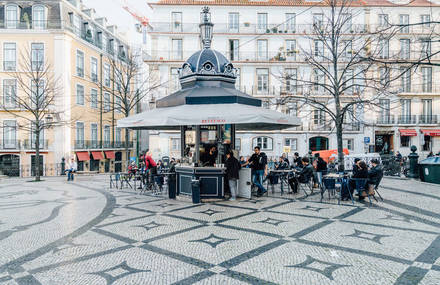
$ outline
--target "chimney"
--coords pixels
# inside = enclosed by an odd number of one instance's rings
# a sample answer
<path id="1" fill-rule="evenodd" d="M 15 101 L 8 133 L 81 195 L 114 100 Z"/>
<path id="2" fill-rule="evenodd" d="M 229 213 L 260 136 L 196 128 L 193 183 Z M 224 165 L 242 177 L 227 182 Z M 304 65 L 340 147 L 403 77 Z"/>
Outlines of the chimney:
<path id="1" fill-rule="evenodd" d="M 105 17 L 99 17 L 101 18 L 96 18 L 95 21 L 100 25 L 103 27 L 106 27 L 107 25 L 107 18 Z"/>
<path id="2" fill-rule="evenodd" d="M 89 17 L 93 19 L 95 17 L 95 13 L 96 13 L 95 9 L 91 8 L 83 10 L 82 11 L 82 12 L 89 16 Z"/>

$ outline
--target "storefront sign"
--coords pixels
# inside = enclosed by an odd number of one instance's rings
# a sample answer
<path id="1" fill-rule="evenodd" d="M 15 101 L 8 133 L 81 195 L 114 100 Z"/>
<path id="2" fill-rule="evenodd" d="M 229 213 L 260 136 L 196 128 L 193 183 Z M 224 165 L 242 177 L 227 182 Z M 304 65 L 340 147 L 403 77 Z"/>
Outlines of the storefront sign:
<path id="1" fill-rule="evenodd" d="M 364 142 L 365 144 L 369 144 L 370 142 L 370 137 L 364 137 Z"/>

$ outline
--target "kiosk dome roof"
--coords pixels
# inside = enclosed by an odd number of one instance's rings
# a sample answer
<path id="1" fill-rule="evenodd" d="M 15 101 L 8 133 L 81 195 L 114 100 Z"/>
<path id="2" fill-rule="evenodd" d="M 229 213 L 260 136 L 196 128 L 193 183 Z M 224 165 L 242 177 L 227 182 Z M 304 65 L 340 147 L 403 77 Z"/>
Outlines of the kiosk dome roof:
<path id="1" fill-rule="evenodd" d="M 235 70 L 231 62 L 221 53 L 215 50 L 209 48 L 205 48 L 199 51 L 198 51 L 188 58 L 188 60 L 183 64 L 182 69 L 181 77 L 185 77 L 191 74 L 201 74 L 220 75 L 224 75 L 235 78 Z"/>

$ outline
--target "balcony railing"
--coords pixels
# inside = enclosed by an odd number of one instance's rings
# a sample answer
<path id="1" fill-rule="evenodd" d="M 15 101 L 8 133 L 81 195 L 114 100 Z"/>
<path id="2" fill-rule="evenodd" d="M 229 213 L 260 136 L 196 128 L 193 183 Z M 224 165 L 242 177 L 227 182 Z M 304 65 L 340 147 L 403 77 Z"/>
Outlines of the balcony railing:
<path id="1" fill-rule="evenodd" d="M 400 115 L 399 114 L 397 123 L 400 124 L 415 124 L 417 123 L 417 119 L 415 115 Z"/>
<path id="2" fill-rule="evenodd" d="M 64 21 L 59 20 L 37 21 L 27 21 L 17 20 L 15 21 L 11 20 L 3 21 L 4 20 L 0 21 L 0 29 L 19 29 L 23 30 L 30 29 L 36 30 L 53 29 L 60 29 L 62 26 L 62 22 Z"/>
<path id="3" fill-rule="evenodd" d="M 343 129 L 344 131 L 348 131 L 357 132 L 361 130 L 361 123 L 359 122 L 345 122 L 347 123 L 343 123 Z"/>
<path id="4" fill-rule="evenodd" d="M 313 123 L 309 125 L 309 131 L 330 131 L 332 130 L 332 126 L 331 122 L 324 122 L 326 123 L 317 124 Z"/>
<path id="5" fill-rule="evenodd" d="M 0 149 L 3 150 L 17 150 L 21 149 L 21 145 L 19 140 L 2 140 L 4 141 L 0 141 Z"/>
<path id="6" fill-rule="evenodd" d="M 24 140 L 21 145 L 23 150 L 35 150 L 36 148 L 36 142 L 32 140 Z M 42 150 L 47 150 L 49 146 L 48 140 L 40 140 L 39 149 Z"/>
<path id="7" fill-rule="evenodd" d="M 419 124 L 438 124 L 439 122 L 439 116 L 437 115 L 419 115 L 419 121 L 418 119 Z"/>
<path id="8" fill-rule="evenodd" d="M 382 116 L 377 119 L 376 123 L 380 125 L 391 125 L 395 123 L 395 119 L 394 116 L 388 115 L 390 116 Z"/>
<path id="9" fill-rule="evenodd" d="M 93 140 L 75 140 L 75 149 L 79 150 L 84 149 L 107 149 L 111 148 L 122 149 L 126 148 L 126 145 L 128 145 L 128 148 L 133 148 L 135 142 L 131 141 L 130 140 L 127 144 L 124 142 L 120 142 L 114 141 L 116 142 L 106 141 L 102 141 L 102 148 L 101 145 L 101 141 Z"/>
<path id="10" fill-rule="evenodd" d="M 3 70 L 6 71 L 15 71 L 16 69 L 16 61 L 3 61 Z"/>

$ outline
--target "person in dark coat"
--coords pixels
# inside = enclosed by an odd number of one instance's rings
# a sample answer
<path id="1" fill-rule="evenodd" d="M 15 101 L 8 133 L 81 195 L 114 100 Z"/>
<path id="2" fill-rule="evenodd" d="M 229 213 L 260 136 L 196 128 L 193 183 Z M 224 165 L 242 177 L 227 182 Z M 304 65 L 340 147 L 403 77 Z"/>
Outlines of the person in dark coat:
<path id="1" fill-rule="evenodd" d="M 293 168 L 299 167 L 302 168 L 301 157 L 300 157 L 298 152 L 296 152 L 294 153 L 293 164 Z"/>
<path id="2" fill-rule="evenodd" d="M 231 194 L 231 199 L 229 200 L 233 201 L 236 200 L 237 191 L 238 187 L 239 171 L 241 167 L 241 165 L 239 161 L 235 158 L 232 151 L 229 151 L 226 155 L 227 159 L 225 164 L 226 168 L 226 178 L 228 182 Z"/>
<path id="3" fill-rule="evenodd" d="M 314 173 L 313 167 L 310 163 L 310 161 L 308 157 L 303 157 L 302 159 L 302 163 L 303 167 L 300 172 L 296 176 L 289 179 L 289 184 L 294 194 L 298 192 L 298 184 L 301 183 L 305 183 L 310 181 L 310 180 L 313 176 L 313 171 Z"/>
<path id="4" fill-rule="evenodd" d="M 366 188 L 370 195 L 374 195 L 374 187 L 378 186 L 383 176 L 383 169 L 380 165 L 379 161 L 376 159 L 372 159 L 371 162 L 372 167 L 371 168 L 368 172 L 368 179 L 367 183 Z M 363 195 L 363 197 L 360 197 L 360 201 L 361 200 L 367 195 Z"/>
<path id="5" fill-rule="evenodd" d="M 363 161 L 359 159 L 353 169 L 353 173 L 352 178 L 359 179 L 367 179 L 368 177 L 368 168 L 367 164 Z M 356 187 L 356 180 L 350 180 L 349 184 L 351 195 L 353 195 L 353 193 Z M 344 200 L 348 200 L 351 198 L 345 190 L 341 198 L 344 202 Z"/>

